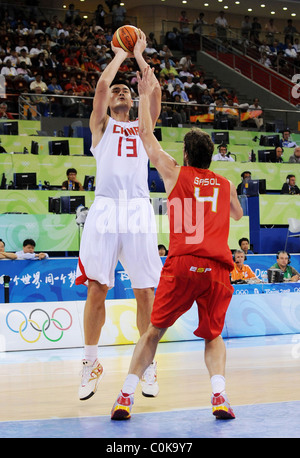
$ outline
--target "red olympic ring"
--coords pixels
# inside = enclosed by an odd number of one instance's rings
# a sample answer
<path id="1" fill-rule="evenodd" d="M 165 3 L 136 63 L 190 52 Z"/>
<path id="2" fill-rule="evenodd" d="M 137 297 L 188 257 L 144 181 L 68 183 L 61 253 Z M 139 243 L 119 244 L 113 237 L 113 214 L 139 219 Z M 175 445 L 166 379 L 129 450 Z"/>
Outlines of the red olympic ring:
<path id="1" fill-rule="evenodd" d="M 69 329 L 72 325 L 72 316 L 70 312 L 64 308 L 58 307 L 60 308 L 57 308 L 53 311 L 52 316 L 51 318 L 54 319 L 54 314 L 59 310 L 61 310 L 66 311 L 70 318 L 70 323 L 68 327 L 64 328 L 57 326 L 56 321 L 57 323 L 57 320 L 53 321 L 54 326 L 58 329 L 62 331 L 65 331 Z"/>

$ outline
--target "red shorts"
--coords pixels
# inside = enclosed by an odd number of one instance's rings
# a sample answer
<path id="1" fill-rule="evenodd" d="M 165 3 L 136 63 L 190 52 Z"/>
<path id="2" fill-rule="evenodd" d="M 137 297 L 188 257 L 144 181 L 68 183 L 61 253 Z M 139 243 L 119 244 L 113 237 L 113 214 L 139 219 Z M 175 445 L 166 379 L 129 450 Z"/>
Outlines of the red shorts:
<path id="1" fill-rule="evenodd" d="M 172 326 L 179 317 L 190 309 L 196 300 L 198 308 L 199 324 L 194 334 L 205 339 L 212 340 L 220 335 L 223 329 L 226 313 L 234 290 L 230 282 L 229 274 L 229 270 L 220 263 L 209 259 L 190 255 L 167 258 L 164 266 L 162 270 L 159 285 L 156 292 L 151 318 L 151 322 L 154 326 L 164 329 Z"/>

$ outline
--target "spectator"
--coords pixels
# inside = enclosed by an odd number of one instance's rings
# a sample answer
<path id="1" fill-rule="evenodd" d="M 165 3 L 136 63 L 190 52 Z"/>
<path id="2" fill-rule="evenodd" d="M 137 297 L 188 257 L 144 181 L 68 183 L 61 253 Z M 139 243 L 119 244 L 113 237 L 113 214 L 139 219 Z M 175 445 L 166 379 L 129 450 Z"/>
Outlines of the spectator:
<path id="1" fill-rule="evenodd" d="M 261 113 L 259 116 L 253 118 L 254 123 L 255 121 L 256 127 L 260 130 L 262 130 L 264 121 Z M 254 98 L 253 100 L 253 104 L 249 106 L 249 110 L 258 110 L 258 111 L 262 110 L 261 106 L 259 104 L 259 100 L 258 98 Z"/>
<path id="2" fill-rule="evenodd" d="M 181 14 L 179 18 L 179 28 L 182 35 L 186 35 L 190 32 L 189 27 L 189 19 L 187 18 L 186 11 L 182 10 L 184 11 L 181 11 Z"/>
<path id="3" fill-rule="evenodd" d="M 34 75 L 33 77 L 31 71 L 27 67 L 27 66 L 25 62 L 21 62 L 18 66 L 17 68 L 17 72 L 18 78 L 24 79 L 28 84 L 29 84 L 36 79 L 35 78 Z"/>
<path id="4" fill-rule="evenodd" d="M 31 67 L 32 66 L 32 62 L 30 58 L 27 54 L 27 52 L 25 48 L 22 48 L 20 52 L 20 57 L 19 55 L 17 64 L 20 64 L 21 62 L 25 62 L 27 66 Z"/>
<path id="5" fill-rule="evenodd" d="M 295 175 L 291 174 L 288 174 L 286 178 L 286 183 L 284 183 L 281 190 L 281 194 L 287 194 L 291 195 L 300 194 L 300 190 L 298 186 L 296 184 L 296 179 Z"/>
<path id="6" fill-rule="evenodd" d="M 269 162 L 278 163 L 282 163 L 283 161 L 282 154 L 283 156 L 283 148 L 279 146 L 278 146 L 274 149 L 273 153 L 270 154 L 270 157 Z"/>
<path id="7" fill-rule="evenodd" d="M 160 244 L 159 243 L 158 248 L 159 256 L 167 256 L 167 248 L 164 246 L 166 245 Z"/>
<path id="8" fill-rule="evenodd" d="M 290 256 L 286 251 L 282 250 L 277 253 L 276 258 L 277 256 L 277 261 L 274 265 L 269 268 L 272 269 L 280 269 L 283 274 L 283 277 L 284 281 L 292 282 L 296 282 L 300 280 L 300 276 L 296 269 L 295 269 L 290 265 Z"/>
<path id="9" fill-rule="evenodd" d="M 238 195 L 242 195 L 243 193 L 243 185 L 250 180 L 251 180 L 251 172 L 249 171 L 244 171 L 241 175 L 242 181 L 237 187 L 237 193 Z"/>
<path id="10" fill-rule="evenodd" d="M 184 102 L 188 102 L 189 100 L 188 96 L 184 90 L 182 90 L 181 86 L 178 84 L 175 85 L 175 90 L 172 94 L 172 95 L 174 98 L 177 94 L 179 97 L 179 102 L 184 103 Z"/>
<path id="11" fill-rule="evenodd" d="M 250 248 L 250 243 L 248 238 L 244 237 L 240 239 L 239 239 L 238 243 L 241 249 L 245 254 L 245 255 L 250 254 L 254 254 L 252 250 L 248 249 Z M 246 171 L 245 173 L 247 173 Z"/>
<path id="12" fill-rule="evenodd" d="M 212 157 L 212 160 L 215 161 L 227 161 L 234 162 L 234 160 L 227 152 L 227 145 L 225 144 L 220 144 L 218 147 L 219 152 Z"/>
<path id="13" fill-rule="evenodd" d="M 79 181 L 77 177 L 77 170 L 74 168 L 70 168 L 66 170 L 67 180 L 62 183 L 62 189 L 65 190 L 70 190 L 83 191 L 84 189 L 82 185 Z"/>
<path id="14" fill-rule="evenodd" d="M 297 34 L 299 33 L 295 27 L 294 27 L 292 19 L 288 19 L 287 24 L 287 25 L 284 29 L 285 39 L 285 43 L 287 39 L 288 40 L 292 43 L 290 44 L 294 44 L 294 40 L 295 34 Z"/>
<path id="15" fill-rule="evenodd" d="M 35 80 L 30 83 L 30 89 L 31 91 L 35 91 L 36 88 L 40 88 L 42 93 L 47 92 L 48 89 L 46 83 L 42 81 L 42 77 L 41 74 L 37 74 L 35 78 Z"/>
<path id="16" fill-rule="evenodd" d="M 121 6 L 120 1 L 116 1 L 113 6 L 112 9 L 112 15 L 113 31 L 114 31 L 123 25 L 125 20 L 126 14 L 126 8 L 125 10 L 124 6 Z"/>
<path id="17" fill-rule="evenodd" d="M 215 19 L 215 23 L 217 32 L 217 37 L 221 40 L 223 40 L 227 38 L 227 34 L 228 24 L 226 17 L 225 19 L 225 15 L 224 11 L 220 11 L 219 16 Z"/>
<path id="18" fill-rule="evenodd" d="M 5 249 L 5 243 L 1 238 L 0 240 L 0 259 L 10 259 L 12 260 L 17 259 L 17 255 L 14 253 L 10 252 L 6 252 Z"/>
<path id="19" fill-rule="evenodd" d="M 244 262 L 246 258 L 246 256 L 243 250 L 235 250 L 234 257 L 234 268 L 231 272 L 231 283 L 236 283 L 260 282 L 260 281 L 249 266 L 244 264 Z"/>
<path id="20" fill-rule="evenodd" d="M 278 34 L 278 30 L 274 23 L 274 19 L 272 18 L 271 17 L 267 23 L 266 22 L 265 29 L 267 42 L 270 44 L 272 44 L 274 40 L 274 35 L 277 34 Z"/>
<path id="21" fill-rule="evenodd" d="M 195 20 L 193 26 L 193 31 L 195 34 L 202 35 L 203 27 L 203 25 L 207 25 L 207 23 L 204 19 L 204 13 L 202 12 L 200 12 L 198 17 Z"/>
<path id="22" fill-rule="evenodd" d="M 2 67 L 1 71 L 1 75 L 5 76 L 3 77 L 8 77 L 12 79 L 13 79 L 17 76 L 17 72 L 16 68 L 12 66 L 11 61 L 12 60 L 7 60 L 3 67 Z"/>
<path id="23" fill-rule="evenodd" d="M 49 255 L 46 253 L 40 252 L 42 253 L 35 253 L 35 248 L 36 244 L 34 240 L 32 239 L 25 239 L 23 243 L 23 248 L 22 250 L 15 253 L 16 255 L 18 260 L 40 260 L 49 258 Z"/>
<path id="24" fill-rule="evenodd" d="M 290 148 L 297 147 L 297 145 L 292 139 L 291 141 L 290 135 L 290 131 L 287 129 L 282 132 L 282 137 L 280 141 L 280 146 L 282 147 L 286 147 Z"/>
<path id="25" fill-rule="evenodd" d="M 252 26 L 250 22 L 250 18 L 249 15 L 245 15 L 247 16 L 244 16 L 244 19 L 241 24 L 241 34 L 244 40 L 248 40 L 248 42 L 250 38 L 250 34 L 251 32 Z"/>
<path id="26" fill-rule="evenodd" d="M 300 146 L 296 146 L 294 150 L 294 154 L 289 158 L 289 163 L 300 163 Z"/>
<path id="27" fill-rule="evenodd" d="M 0 119 L 14 119 L 13 115 L 11 113 L 7 112 L 7 104 L 4 102 L 3 101 L 0 105 Z"/>
<path id="28" fill-rule="evenodd" d="M 251 29 L 251 36 L 250 34 L 251 42 L 252 40 L 255 44 L 259 44 L 260 42 L 260 33 L 262 28 L 260 23 L 258 22 L 258 18 L 254 16 Z"/>
<path id="29" fill-rule="evenodd" d="M 298 57 L 297 52 L 292 43 L 288 43 L 287 48 L 285 50 L 285 56 L 292 59 L 296 59 Z"/>

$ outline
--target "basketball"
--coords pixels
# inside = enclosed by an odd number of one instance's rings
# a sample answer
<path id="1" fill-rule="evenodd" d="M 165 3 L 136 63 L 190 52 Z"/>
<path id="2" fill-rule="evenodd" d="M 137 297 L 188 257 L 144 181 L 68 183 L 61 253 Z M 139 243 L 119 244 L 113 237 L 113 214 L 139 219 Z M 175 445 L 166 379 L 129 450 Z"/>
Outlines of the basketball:
<path id="1" fill-rule="evenodd" d="M 124 25 L 116 30 L 113 36 L 112 42 L 115 47 L 119 47 L 123 48 L 126 52 L 133 52 L 134 46 L 136 42 L 138 37 L 139 31 L 135 26 L 129 25 Z"/>

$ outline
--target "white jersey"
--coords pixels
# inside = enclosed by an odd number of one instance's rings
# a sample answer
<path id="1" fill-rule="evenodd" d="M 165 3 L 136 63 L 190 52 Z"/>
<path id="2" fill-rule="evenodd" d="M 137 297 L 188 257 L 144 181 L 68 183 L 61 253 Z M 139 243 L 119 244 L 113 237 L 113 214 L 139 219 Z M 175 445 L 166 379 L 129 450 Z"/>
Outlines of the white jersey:
<path id="1" fill-rule="evenodd" d="M 95 148 L 91 147 L 91 151 L 96 160 L 97 165 L 97 169 L 95 191 L 95 197 L 109 197 L 113 199 L 119 199 L 120 193 L 125 190 L 127 194 L 127 199 L 140 198 L 149 198 L 148 179 L 148 157 L 141 140 L 139 136 L 138 120 L 131 122 L 119 122 L 110 117 L 103 137 Z"/>

